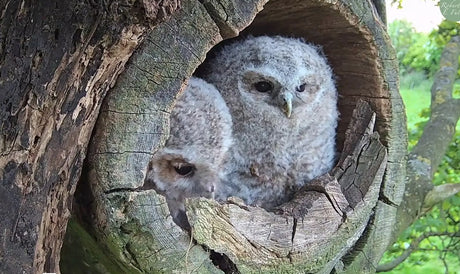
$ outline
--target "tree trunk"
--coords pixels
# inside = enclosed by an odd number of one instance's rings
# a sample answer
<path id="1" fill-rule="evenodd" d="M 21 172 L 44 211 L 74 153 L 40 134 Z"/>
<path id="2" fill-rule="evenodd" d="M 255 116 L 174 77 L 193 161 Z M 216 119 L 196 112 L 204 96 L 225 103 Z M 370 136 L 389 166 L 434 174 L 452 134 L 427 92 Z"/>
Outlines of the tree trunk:
<path id="1" fill-rule="evenodd" d="M 1 1 L 0 50 L 1 77 L 0 88 L 0 166 L 1 230 L 0 273 L 28 273 L 59 272 L 60 250 L 70 212 L 70 206 L 75 188 L 78 181 L 90 138 L 102 101 L 108 89 L 112 87 L 127 61 L 142 39 L 144 32 L 178 7 L 176 1 L 109 1 L 111 2 L 66 0 L 24 1 Z"/>
<path id="2" fill-rule="evenodd" d="M 339 2 L 313 1 L 306 2 L 273 0 L 239 3 L 218 1 L 184 2 L 181 10 L 165 23 L 152 30 L 141 47 L 131 59 L 130 65 L 109 94 L 101 110 L 88 157 L 87 185 L 95 199 L 91 204 L 95 218 L 89 218 L 96 233 L 95 237 L 107 247 L 125 267 L 141 272 L 196 270 L 200 272 L 218 272 L 209 254 L 210 250 L 224 254 L 226 265 L 220 268 L 238 269 L 243 272 L 268 271 L 298 271 L 302 269 L 312 272 L 353 271 L 357 269 L 372 271 L 390 242 L 395 220 L 397 206 L 401 201 L 404 188 L 406 143 L 404 109 L 397 88 L 397 63 L 377 11 L 370 1 Z M 301 37 L 322 46 L 338 78 L 339 104 L 341 115 L 337 143 L 347 161 L 332 174 L 339 180 L 327 177 L 295 200 L 301 206 L 287 205 L 281 216 L 260 209 L 243 206 L 237 201 L 222 205 L 203 199 L 188 201 L 188 212 L 194 241 L 172 221 L 163 197 L 152 190 L 142 190 L 148 163 L 153 153 L 163 145 L 168 136 L 168 115 L 176 95 L 184 86 L 184 82 L 204 60 L 207 52 L 221 40 L 247 34 L 256 35 L 265 34 Z M 361 99 L 367 101 L 376 113 L 375 127 L 389 151 L 387 156 L 377 147 L 366 152 L 361 150 L 371 144 L 354 146 L 345 144 L 345 130 L 350 122 L 356 102 Z M 264 240 L 268 223 L 275 227 L 272 242 Z M 348 165 L 359 160 L 368 159 L 351 170 Z M 372 169 L 372 174 L 346 171 Z M 322 233 L 322 241 L 311 241 L 314 236 Z M 386 176 L 380 189 L 383 167 Z M 322 221 L 317 218 L 319 211 L 326 219 Z M 372 132 L 362 132 L 363 136 L 373 136 Z M 321 222 L 331 224 L 328 228 L 321 226 Z M 300 210 L 307 215 L 296 215 Z M 365 156 L 371 150 L 374 156 Z M 338 204 L 329 202 L 336 199 Z"/>
<path id="3" fill-rule="evenodd" d="M 2 206 L 1 211 L 2 244 L 0 272 L 59 272 L 60 252 L 73 194 L 78 181 L 76 221 L 71 222 L 63 252 L 62 268 L 73 273 L 133 273 L 182 272 L 217 273 L 222 271 L 258 272 L 301 271 L 328 273 L 332 271 L 354 273 L 373 272 L 383 253 L 393 239 L 398 207 L 402 201 L 405 187 L 407 143 L 404 107 L 398 91 L 397 61 L 385 30 L 382 1 L 358 0 L 312 0 L 182 1 L 179 10 L 177 1 L 113 1 L 109 3 L 62 1 L 11 1 L 2 4 L 1 41 L 1 101 L 0 169 Z M 187 208 L 192 230 L 190 235 L 172 222 L 164 197 L 143 187 L 149 159 L 168 139 L 169 126 L 168 115 L 176 97 L 210 50 L 223 40 L 250 34 L 281 35 L 299 37 L 322 46 L 337 77 L 341 118 L 338 129 L 337 143 L 342 155 L 337 167 L 302 191 L 277 214 L 244 205 L 236 200 L 221 204 L 205 199 L 188 200 Z M 366 106 L 355 107 L 360 100 L 367 101 L 376 116 Z M 277 227 L 267 241 L 267 226 Z M 209 229 L 213 225 L 220 228 L 217 232 Z M 350 123 L 354 131 L 345 132 Z"/>

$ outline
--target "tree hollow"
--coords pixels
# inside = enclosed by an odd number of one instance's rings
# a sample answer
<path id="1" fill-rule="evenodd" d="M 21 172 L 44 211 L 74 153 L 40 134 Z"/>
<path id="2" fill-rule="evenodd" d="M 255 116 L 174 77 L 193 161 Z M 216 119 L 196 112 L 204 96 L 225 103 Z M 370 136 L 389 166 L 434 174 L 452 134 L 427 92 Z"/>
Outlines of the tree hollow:
<path id="1" fill-rule="evenodd" d="M 130 60 L 128 67 L 106 98 L 101 110 L 89 149 L 85 181 L 81 183 L 92 198 L 91 209 L 93 235 L 123 266 L 133 272 L 178 271 L 189 269 L 203 273 L 215 273 L 219 271 L 209 257 L 208 251 L 190 240 L 188 234 L 175 225 L 170 217 L 164 197 L 151 190 L 141 190 L 150 158 L 163 145 L 169 134 L 169 112 L 178 93 L 182 91 L 187 80 L 205 59 L 207 53 L 212 54 L 212 47 L 220 47 L 219 42 L 240 35 L 278 35 L 303 38 L 309 42 L 322 46 L 336 76 L 337 87 L 340 97 L 339 101 L 340 119 L 337 138 L 339 151 L 346 147 L 345 134 L 357 102 L 361 99 L 369 103 L 376 116 L 375 130 L 379 133 L 369 140 L 380 139 L 388 149 L 388 155 L 379 159 L 388 158 L 388 165 L 379 165 L 375 170 L 376 185 L 372 189 L 372 199 L 361 198 L 350 203 L 372 207 L 364 211 L 367 215 L 355 219 L 358 234 L 349 235 L 356 242 L 365 229 L 367 237 L 372 237 L 377 229 L 383 236 L 375 242 L 383 246 L 378 252 L 382 253 L 386 246 L 385 237 L 391 233 L 388 223 L 394 221 L 395 205 L 399 203 L 402 194 L 400 186 L 394 185 L 395 179 L 403 177 L 403 161 L 406 139 L 398 133 L 405 127 L 402 102 L 397 90 L 397 66 L 384 26 L 370 1 L 339 1 L 319 0 L 309 1 L 283 0 L 234 2 L 230 1 L 203 1 L 197 2 L 184 2 L 181 11 L 174 14 L 170 20 L 160 24 L 146 36 L 144 42 Z M 333 269 L 347 250 L 342 249 L 328 261 L 318 260 L 308 267 L 313 271 Z M 378 212 L 374 218 L 386 219 L 386 227 L 380 228 L 377 220 L 371 227 L 365 227 L 373 211 Z M 257 269 L 257 264 L 238 259 L 242 264 L 242 269 Z M 377 191 L 383 176 L 382 168 L 386 170 L 379 197 Z M 287 259 L 283 262 L 289 271 L 289 255 L 284 253 Z M 220 205 L 211 205 L 216 210 Z M 342 215 L 338 214 L 340 224 Z"/>

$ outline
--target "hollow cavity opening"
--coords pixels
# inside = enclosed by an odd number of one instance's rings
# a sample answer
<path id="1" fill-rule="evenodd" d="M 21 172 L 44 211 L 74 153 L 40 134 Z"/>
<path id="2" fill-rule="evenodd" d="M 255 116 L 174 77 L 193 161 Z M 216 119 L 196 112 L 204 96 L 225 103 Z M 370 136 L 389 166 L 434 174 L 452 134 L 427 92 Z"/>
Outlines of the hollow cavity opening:
<path id="1" fill-rule="evenodd" d="M 376 129 L 380 133 L 382 142 L 387 144 L 388 127 L 390 116 L 389 90 L 384 84 L 378 53 L 370 31 L 359 24 L 359 19 L 350 12 L 347 7 L 339 3 L 328 3 L 324 1 L 272 0 L 267 3 L 262 11 L 258 13 L 253 22 L 236 37 L 222 41 L 208 52 L 207 59 L 212 58 L 221 47 L 234 41 L 250 35 L 255 36 L 268 35 L 301 38 L 308 42 L 321 47 L 333 70 L 339 95 L 338 106 L 340 116 L 337 131 L 337 138 L 336 142 L 338 152 L 342 150 L 346 129 L 349 123 L 352 112 L 358 100 L 362 99 L 370 103 L 377 115 Z M 206 61 L 198 67 L 195 74 L 199 75 L 206 65 Z"/>

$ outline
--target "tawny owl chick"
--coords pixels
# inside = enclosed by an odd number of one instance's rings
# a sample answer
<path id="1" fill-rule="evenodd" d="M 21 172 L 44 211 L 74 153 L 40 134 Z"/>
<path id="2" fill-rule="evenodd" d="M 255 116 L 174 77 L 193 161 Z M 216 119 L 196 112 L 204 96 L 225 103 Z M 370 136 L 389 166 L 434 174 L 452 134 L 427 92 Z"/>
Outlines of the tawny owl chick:
<path id="1" fill-rule="evenodd" d="M 171 113 L 170 120 L 170 136 L 163 148 L 155 153 L 149 165 L 147 179 L 159 193 L 165 195 L 172 216 L 175 222 L 185 229 L 189 226 L 185 214 L 184 202 L 186 197 L 213 197 L 215 185 L 218 183 L 220 174 L 222 170 L 222 162 L 232 141 L 231 132 L 232 122 L 229 110 L 216 88 L 200 79 L 192 77 L 189 81 L 186 89 L 178 99 Z"/>
<path id="2" fill-rule="evenodd" d="M 229 152 L 230 157 L 225 165 L 226 176 L 223 191 L 217 192 L 217 198 L 224 199 L 229 196 L 238 196 L 248 204 L 257 205 L 270 209 L 291 198 L 295 190 L 312 179 L 331 170 L 335 156 L 335 134 L 338 117 L 337 104 L 337 94 L 331 69 L 326 60 L 319 52 L 318 48 L 298 39 L 262 36 L 254 37 L 225 46 L 209 63 L 203 78 L 216 86 L 230 109 L 233 122 L 233 135 L 234 143 Z"/>

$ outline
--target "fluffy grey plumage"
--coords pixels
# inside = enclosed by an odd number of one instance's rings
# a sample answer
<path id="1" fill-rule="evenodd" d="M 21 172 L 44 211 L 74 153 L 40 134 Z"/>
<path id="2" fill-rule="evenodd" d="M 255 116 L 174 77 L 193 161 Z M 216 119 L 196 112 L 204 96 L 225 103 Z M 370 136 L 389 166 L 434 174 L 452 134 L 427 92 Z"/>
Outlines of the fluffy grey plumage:
<path id="1" fill-rule="evenodd" d="M 263 36 L 244 40 L 224 47 L 209 64 L 204 79 L 215 85 L 222 95 L 230 110 L 233 122 L 233 135 L 234 143 L 229 152 L 230 156 L 225 165 L 226 176 L 223 187 L 216 194 L 218 199 L 225 199 L 229 196 L 238 196 L 248 204 L 257 205 L 270 209 L 291 198 L 294 191 L 312 179 L 330 170 L 333 165 L 335 154 L 335 131 L 338 117 L 337 104 L 337 94 L 331 69 L 325 58 L 319 54 L 316 47 L 297 39 Z"/>
<path id="2" fill-rule="evenodd" d="M 192 77 L 189 81 L 184 93 L 179 97 L 172 111 L 170 121 L 170 136 L 163 149 L 157 151 L 150 162 L 147 180 L 152 183 L 157 191 L 166 196 L 169 208 L 174 221 L 182 227 L 187 228 L 188 224 L 185 214 L 184 202 L 186 197 L 195 197 L 199 196 L 213 198 L 214 189 L 219 180 L 220 173 L 222 169 L 222 162 L 231 143 L 231 131 L 232 123 L 229 111 L 221 96 L 214 86 L 200 79 Z"/>

